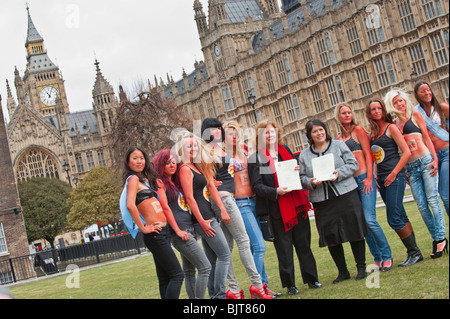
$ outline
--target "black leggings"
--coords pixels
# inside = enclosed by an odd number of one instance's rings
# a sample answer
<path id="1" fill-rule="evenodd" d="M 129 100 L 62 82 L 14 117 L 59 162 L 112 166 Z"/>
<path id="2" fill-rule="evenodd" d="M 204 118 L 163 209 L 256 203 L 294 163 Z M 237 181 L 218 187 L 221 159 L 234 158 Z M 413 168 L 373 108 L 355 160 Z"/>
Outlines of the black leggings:
<path id="1" fill-rule="evenodd" d="M 146 246 L 152 253 L 155 262 L 156 270 L 159 281 L 159 287 L 161 299 L 178 299 L 180 294 L 181 287 L 184 279 L 184 274 L 177 257 L 172 248 L 170 242 L 170 237 L 167 225 L 159 234 L 157 233 L 144 234 L 143 238 Z"/>

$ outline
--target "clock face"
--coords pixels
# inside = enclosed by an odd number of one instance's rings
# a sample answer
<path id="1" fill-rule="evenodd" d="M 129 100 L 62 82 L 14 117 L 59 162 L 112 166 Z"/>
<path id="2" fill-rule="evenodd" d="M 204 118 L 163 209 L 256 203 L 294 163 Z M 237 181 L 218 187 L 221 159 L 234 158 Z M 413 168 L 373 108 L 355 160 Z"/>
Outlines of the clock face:
<path id="1" fill-rule="evenodd" d="M 214 50 L 215 55 L 218 57 L 220 54 L 220 47 L 217 45 L 215 45 Z"/>
<path id="2" fill-rule="evenodd" d="M 48 106 L 57 104 L 56 103 L 56 99 L 58 95 L 58 93 L 57 89 L 51 86 L 48 86 L 43 89 L 40 94 L 40 97 L 43 103 Z"/>

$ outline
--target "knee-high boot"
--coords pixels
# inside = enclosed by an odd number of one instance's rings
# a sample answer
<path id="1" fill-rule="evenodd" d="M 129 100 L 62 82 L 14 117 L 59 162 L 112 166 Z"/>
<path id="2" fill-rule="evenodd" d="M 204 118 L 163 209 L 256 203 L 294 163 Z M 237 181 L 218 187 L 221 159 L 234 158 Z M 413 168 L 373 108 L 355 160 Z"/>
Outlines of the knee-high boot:
<path id="1" fill-rule="evenodd" d="M 365 240 L 358 240 L 360 241 L 356 241 L 350 242 L 351 248 L 353 253 L 357 268 L 357 273 L 356 280 L 360 280 L 366 277 L 367 275 L 366 271 L 365 252 Z"/>
<path id="2" fill-rule="evenodd" d="M 344 250 L 342 244 L 337 244 L 339 245 L 332 246 L 328 246 L 329 251 L 339 271 L 338 276 L 333 282 L 333 283 L 337 283 L 344 280 L 350 279 L 350 274 L 347 268 L 347 267 L 345 259 Z"/>
<path id="3" fill-rule="evenodd" d="M 408 222 L 403 228 L 397 231 L 398 236 L 399 236 L 407 250 L 407 257 L 404 262 L 398 265 L 400 267 L 410 266 L 423 260 L 423 257 L 420 250 L 417 245 L 414 233 L 412 228 L 411 223 Z"/>

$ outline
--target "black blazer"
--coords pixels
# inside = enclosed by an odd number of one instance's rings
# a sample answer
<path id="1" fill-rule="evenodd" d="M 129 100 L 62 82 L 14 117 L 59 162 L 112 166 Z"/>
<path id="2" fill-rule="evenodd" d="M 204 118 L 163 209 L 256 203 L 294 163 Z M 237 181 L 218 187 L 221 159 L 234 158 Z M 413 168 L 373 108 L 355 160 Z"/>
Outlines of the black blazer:
<path id="1" fill-rule="evenodd" d="M 281 219 L 281 216 L 278 203 L 278 196 L 276 191 L 274 174 L 271 171 L 266 157 L 263 153 L 256 152 L 249 157 L 248 162 L 248 171 L 252 189 L 256 196 L 256 216 L 266 216 L 270 215 L 272 218 Z M 283 145 L 284 148 L 293 156 L 292 152 L 287 146 Z M 281 161 L 280 155 L 278 155 L 278 160 Z"/>

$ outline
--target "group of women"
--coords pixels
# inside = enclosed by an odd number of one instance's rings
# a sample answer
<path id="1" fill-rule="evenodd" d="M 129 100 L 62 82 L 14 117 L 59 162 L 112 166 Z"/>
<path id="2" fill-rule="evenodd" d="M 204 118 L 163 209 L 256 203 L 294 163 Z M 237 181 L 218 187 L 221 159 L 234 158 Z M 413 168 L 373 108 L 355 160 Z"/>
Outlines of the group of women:
<path id="1" fill-rule="evenodd" d="M 321 288 L 315 258 L 311 249 L 311 232 L 308 214 L 313 209 L 319 236 L 319 247 L 327 247 L 338 271 L 336 283 L 350 278 L 342 244 L 349 241 L 355 259 L 357 271 L 356 281 L 366 277 L 366 242 L 379 270 L 388 271 L 393 265 L 391 249 L 382 229 L 376 219 L 376 189 L 378 188 L 386 207 L 388 223 L 397 233 L 407 250 L 407 258 L 398 266 L 410 266 L 424 259 L 417 245 L 413 230 L 403 206 L 403 198 L 407 178 L 421 214 L 433 240 L 431 258 L 439 258 L 447 249 L 444 215 L 439 200 L 439 194 L 448 213 L 448 104 L 437 102 L 427 82 L 419 82 L 414 89 L 418 104 L 415 109 L 407 95 L 402 90 L 391 90 L 384 99 L 371 99 L 366 105 L 366 116 L 370 124 L 370 133 L 355 123 L 351 105 L 339 104 L 335 113 L 342 132 L 336 139 L 331 139 L 325 124 L 318 120 L 310 120 L 306 125 L 306 133 L 310 146 L 301 152 L 297 169 L 304 190 L 291 190 L 279 185 L 276 169 L 277 162 L 293 160 L 293 153 L 282 141 L 282 131 L 274 121 L 262 121 L 255 126 L 256 151 L 249 154 L 249 147 L 241 141 L 242 127 L 235 121 L 222 124 L 218 119 L 209 118 L 202 121 L 201 138 L 183 129 L 173 131 L 174 146 L 170 149 L 161 150 L 150 160 L 145 151 L 134 146 L 126 153 L 124 176 L 127 193 L 126 206 L 134 222 L 143 234 L 145 244 L 152 253 L 156 266 L 161 299 L 178 298 L 183 281 L 189 298 L 205 298 L 207 289 L 211 299 L 244 299 L 244 291 L 237 282 L 230 255 L 236 241 L 240 259 L 251 283 L 249 290 L 251 298 L 272 299 L 280 295 L 270 290 L 268 277 L 264 266 L 265 240 L 273 241 L 278 261 L 280 279 L 288 294 L 299 294 L 295 281 L 294 262 L 294 248 L 299 262 L 303 283 L 312 288 Z M 327 181 L 314 178 L 312 159 L 333 153 L 335 171 Z M 182 262 L 181 266 L 171 246 L 179 251 Z M 396 113 L 395 123 L 389 113 Z M 201 246 L 196 236 L 201 237 Z"/>

